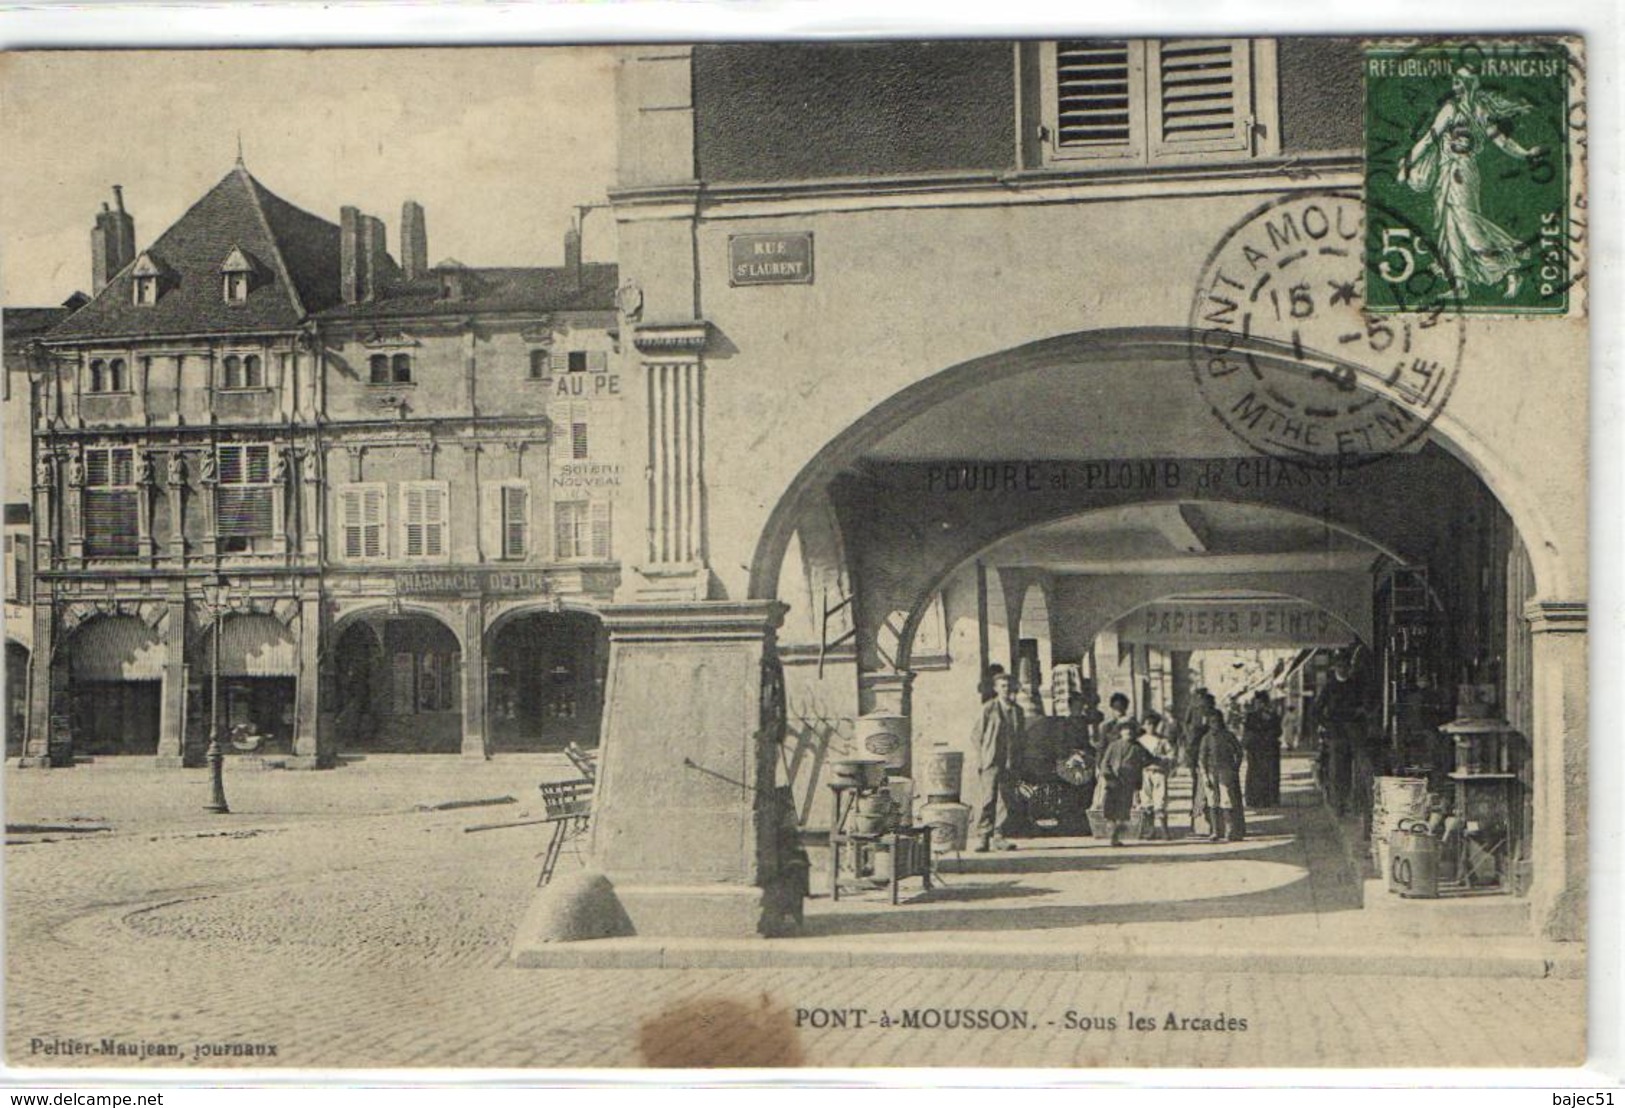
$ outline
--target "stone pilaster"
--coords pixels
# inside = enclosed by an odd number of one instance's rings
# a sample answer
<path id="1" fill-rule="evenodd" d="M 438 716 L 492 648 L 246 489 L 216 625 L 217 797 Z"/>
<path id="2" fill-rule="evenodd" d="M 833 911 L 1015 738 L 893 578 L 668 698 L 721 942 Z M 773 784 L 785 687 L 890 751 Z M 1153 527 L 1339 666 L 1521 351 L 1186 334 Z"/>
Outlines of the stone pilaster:
<path id="1" fill-rule="evenodd" d="M 484 604 L 482 598 L 470 598 L 465 601 L 462 670 L 462 700 L 463 730 L 461 752 L 464 759 L 483 760 L 490 757 L 486 723 L 486 665 L 484 655 Z"/>
<path id="2" fill-rule="evenodd" d="M 1535 600 L 1523 611 L 1531 627 L 1534 729 L 1531 741 L 1534 770 L 1533 886 L 1530 893 L 1533 921 L 1542 937 L 1582 942 L 1586 937 L 1588 882 L 1587 776 L 1589 755 L 1587 606 L 1584 601 Z"/>
<path id="3" fill-rule="evenodd" d="M 20 767 L 50 767 L 49 744 L 53 698 L 52 666 L 55 660 L 55 597 L 39 588 L 36 581 L 32 614 L 33 623 L 32 644 L 28 674 L 28 699 L 26 731 L 23 752 L 19 762 Z"/>
<path id="4" fill-rule="evenodd" d="M 298 620 L 298 672 L 296 678 L 295 730 L 293 737 L 293 755 L 288 768 L 306 769 L 329 768 L 336 762 L 336 750 L 330 742 L 324 742 L 319 718 L 320 706 L 319 696 L 322 636 L 320 599 L 313 592 L 300 597 Z"/>
<path id="5" fill-rule="evenodd" d="M 186 596 L 182 587 L 175 587 L 167 598 L 164 630 L 165 662 L 161 689 L 159 742 L 155 761 L 158 766 L 169 768 L 186 764 L 185 714 L 188 679 L 187 656 L 188 621 Z"/>
<path id="6" fill-rule="evenodd" d="M 623 560 L 634 564 L 634 573 L 627 575 L 633 600 L 689 602 L 706 599 L 709 591 L 709 573 L 706 567 L 704 373 L 702 354 L 709 335 L 709 324 L 701 320 L 678 324 L 638 326 L 634 340 L 642 358 L 643 396 L 648 454 L 640 496 L 642 541 L 627 527 L 629 541 L 622 540 Z"/>

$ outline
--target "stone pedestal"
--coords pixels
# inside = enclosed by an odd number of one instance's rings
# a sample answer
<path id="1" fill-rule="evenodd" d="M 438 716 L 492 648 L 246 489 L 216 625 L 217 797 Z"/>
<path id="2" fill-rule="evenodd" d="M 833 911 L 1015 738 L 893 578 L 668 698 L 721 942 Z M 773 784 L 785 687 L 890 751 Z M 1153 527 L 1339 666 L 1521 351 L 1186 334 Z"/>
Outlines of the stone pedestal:
<path id="1" fill-rule="evenodd" d="M 776 601 L 617 605 L 601 611 L 610 636 L 609 671 L 597 791 L 592 824 L 591 869 L 606 878 L 624 914 L 619 933 L 628 927 L 639 936 L 746 937 L 784 932 L 799 912 L 799 893 L 785 856 L 781 808 L 774 792 L 776 751 L 772 723 L 764 720 L 764 674 L 784 607 Z M 540 924 L 520 932 L 514 954 L 538 943 L 604 935 L 550 934 Z M 538 900 L 579 896 L 576 884 L 557 882 L 538 892 Z M 562 906 L 534 905 L 526 920 L 572 918 Z M 614 920 L 617 914 L 597 911 L 589 916 Z"/>

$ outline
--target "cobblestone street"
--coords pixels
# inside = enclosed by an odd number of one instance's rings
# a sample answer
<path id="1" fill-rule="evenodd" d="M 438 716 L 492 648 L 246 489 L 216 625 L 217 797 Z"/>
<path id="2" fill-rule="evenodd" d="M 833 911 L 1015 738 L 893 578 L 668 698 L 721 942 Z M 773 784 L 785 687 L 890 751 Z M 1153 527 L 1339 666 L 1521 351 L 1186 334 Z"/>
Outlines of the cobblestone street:
<path id="1" fill-rule="evenodd" d="M 459 779 L 453 766 L 411 785 L 380 769 L 373 802 L 348 816 L 329 809 L 275 818 L 274 806 L 313 782 L 311 775 L 273 774 L 236 782 L 243 806 L 230 818 L 165 825 L 109 818 L 106 832 L 17 840 L 7 847 L 7 1058 L 12 1065 L 273 1065 L 281 1067 L 811 1065 L 1337 1066 L 1574 1064 L 1583 1056 L 1584 980 L 1515 976 L 1419 978 L 1410 973 L 1204 972 L 1185 961 L 1085 972 L 916 966 L 632 969 L 520 969 L 507 964 L 509 943 L 533 890 L 542 827 L 464 833 L 467 826 L 540 814 L 522 803 L 436 810 L 422 805 L 500 796 L 500 761 Z M 171 788 L 174 777 L 96 765 L 43 781 L 7 769 L 8 809 L 40 822 L 71 816 L 44 792 Z M 119 1057 L 67 1051 L 98 1048 L 103 1041 L 173 1044 L 181 1056 Z M 1160 924 L 1163 943 L 1179 928 L 1197 942 L 1208 925 L 1199 914 Z M 1229 1030 L 1169 1029 L 1169 1015 L 1214 1021 Z M 823 898 L 809 906 L 813 921 L 840 937 Z M 1012 938 L 984 933 L 978 940 L 1009 954 Z M 1131 1011 L 1156 1029 L 1133 1030 Z"/>

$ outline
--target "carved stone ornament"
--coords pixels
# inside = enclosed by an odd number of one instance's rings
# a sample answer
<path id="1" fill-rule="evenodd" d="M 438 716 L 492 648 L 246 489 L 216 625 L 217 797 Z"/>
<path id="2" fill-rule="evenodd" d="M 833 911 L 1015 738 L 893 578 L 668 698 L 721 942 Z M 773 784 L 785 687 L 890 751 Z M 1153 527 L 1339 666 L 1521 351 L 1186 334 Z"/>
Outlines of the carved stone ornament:
<path id="1" fill-rule="evenodd" d="M 170 454 L 168 459 L 167 480 L 168 485 L 172 487 L 184 487 L 187 482 L 187 465 L 184 451 L 176 450 Z"/>

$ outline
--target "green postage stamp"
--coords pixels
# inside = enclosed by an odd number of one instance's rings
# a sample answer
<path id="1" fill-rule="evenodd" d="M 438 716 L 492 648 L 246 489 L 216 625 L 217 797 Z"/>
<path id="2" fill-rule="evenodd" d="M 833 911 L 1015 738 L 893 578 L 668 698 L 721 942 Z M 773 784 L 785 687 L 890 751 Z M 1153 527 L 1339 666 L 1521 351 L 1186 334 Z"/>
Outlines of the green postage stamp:
<path id="1" fill-rule="evenodd" d="M 1443 306 L 1466 313 L 1564 314 L 1578 273 L 1570 198 L 1572 133 L 1584 126 L 1569 95 L 1574 57 L 1567 44 L 1556 39 L 1369 45 L 1365 53 L 1366 306 L 1370 312 L 1434 311 Z"/>

